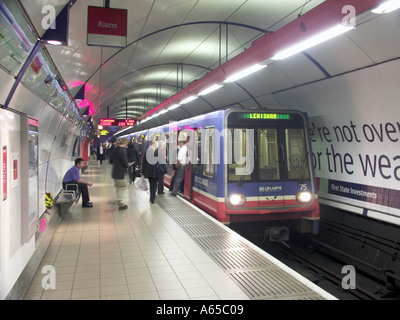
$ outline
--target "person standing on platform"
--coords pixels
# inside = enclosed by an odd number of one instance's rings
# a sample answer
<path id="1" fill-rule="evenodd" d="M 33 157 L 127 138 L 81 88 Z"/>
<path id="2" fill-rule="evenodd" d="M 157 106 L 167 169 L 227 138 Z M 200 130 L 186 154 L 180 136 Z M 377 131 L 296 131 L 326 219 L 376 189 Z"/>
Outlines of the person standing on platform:
<path id="1" fill-rule="evenodd" d="M 104 158 L 104 151 L 105 151 L 103 147 L 103 143 L 100 143 L 97 149 L 97 161 L 101 160 L 100 161 L 100 165 L 102 165 Z"/>
<path id="2" fill-rule="evenodd" d="M 129 142 L 128 144 L 127 153 L 127 157 L 129 162 L 133 164 L 128 168 L 129 178 L 129 183 L 132 184 L 134 183 L 136 176 L 136 168 L 138 167 L 139 163 L 139 158 L 138 153 L 136 147 L 133 142 Z"/>
<path id="3" fill-rule="evenodd" d="M 158 144 L 158 155 L 161 156 L 161 157 L 163 161 L 161 161 L 157 164 L 158 182 L 158 188 L 157 195 L 164 194 L 164 176 L 167 171 L 166 161 L 166 157 L 165 142 L 163 141 L 159 141 Z"/>
<path id="4" fill-rule="evenodd" d="M 150 188 L 150 203 L 154 203 L 156 195 L 157 190 L 158 178 L 157 161 L 149 161 L 150 157 L 154 160 L 158 157 L 158 145 L 156 141 L 152 141 L 149 149 L 145 152 L 143 156 L 142 171 L 143 176 L 149 180 Z"/>
<path id="5" fill-rule="evenodd" d="M 120 210 L 124 210 L 128 208 L 126 202 L 128 198 L 128 189 L 127 182 L 125 178 L 125 174 L 127 173 L 127 170 L 130 165 L 127 158 L 126 148 L 128 143 L 128 139 L 122 138 L 116 142 L 116 147 L 111 156 L 110 161 L 113 165 L 112 172 L 112 178 L 114 179 L 115 189 L 116 187 L 117 204 Z"/>
<path id="6" fill-rule="evenodd" d="M 177 168 L 176 163 L 176 158 L 179 151 L 179 147 L 177 147 L 175 155 L 173 152 L 172 157 L 172 159 L 170 159 L 171 166 L 170 164 L 171 170 L 171 177 L 172 177 L 170 182 L 169 191 L 172 192 L 174 188 L 176 176 L 176 172 Z"/>
<path id="7" fill-rule="evenodd" d="M 92 182 L 81 179 L 80 174 L 80 170 L 84 165 L 84 160 L 81 158 L 77 158 L 75 161 L 75 165 L 67 171 L 63 179 L 63 189 L 68 190 L 66 189 L 68 184 L 75 184 L 78 186 L 78 190 L 82 193 L 82 207 L 93 207 L 93 203 L 91 201 L 90 203 L 90 198 L 88 188 L 88 186 L 92 186 L 93 184 Z"/>
<path id="8" fill-rule="evenodd" d="M 110 147 L 108 149 L 108 153 L 107 151 L 108 155 L 109 161 L 112 165 L 113 161 L 114 152 L 115 150 L 117 145 L 117 141 L 114 139 L 112 139 L 111 142 L 112 143 Z"/>
<path id="9" fill-rule="evenodd" d="M 183 181 L 184 183 L 185 169 L 185 165 L 187 164 L 188 160 L 187 156 L 186 137 L 180 135 L 178 141 L 179 149 L 177 159 L 176 169 L 175 173 L 176 177 L 175 176 L 174 188 L 171 194 L 172 196 L 176 196 L 179 191 L 182 187 Z"/>

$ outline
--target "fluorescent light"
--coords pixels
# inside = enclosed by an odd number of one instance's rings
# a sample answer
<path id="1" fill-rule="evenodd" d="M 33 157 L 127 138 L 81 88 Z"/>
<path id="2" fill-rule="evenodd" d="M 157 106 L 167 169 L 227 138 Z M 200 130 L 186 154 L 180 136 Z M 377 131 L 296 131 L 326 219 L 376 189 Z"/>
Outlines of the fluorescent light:
<path id="1" fill-rule="evenodd" d="M 55 40 L 46 40 L 46 43 L 52 45 L 58 45 L 56 46 L 62 45 L 62 42 Z"/>
<path id="2" fill-rule="evenodd" d="M 236 73 L 226 79 L 224 82 L 227 83 L 233 82 L 242 78 L 255 72 L 267 67 L 267 65 L 264 65 L 256 64 Z"/>
<path id="3" fill-rule="evenodd" d="M 312 37 L 290 47 L 280 52 L 270 59 L 275 60 L 281 60 L 300 52 L 319 44 L 323 42 L 331 39 L 337 36 L 353 29 L 352 27 L 345 26 L 341 24 L 320 33 Z"/>
<path id="4" fill-rule="evenodd" d="M 177 108 L 181 105 L 179 104 L 175 104 L 173 105 L 171 105 L 167 110 L 169 111 Z"/>
<path id="5" fill-rule="evenodd" d="M 160 111 L 159 114 L 160 115 L 165 113 L 169 110 L 166 109 L 164 109 Z"/>
<path id="6" fill-rule="evenodd" d="M 182 101 L 181 100 L 181 104 L 185 104 L 190 102 L 198 98 L 196 97 L 198 96 L 191 96 L 187 98 Z"/>
<path id="7" fill-rule="evenodd" d="M 222 87 L 222 85 L 216 84 L 213 85 L 204 90 L 199 93 L 200 96 L 202 96 L 217 90 Z"/>

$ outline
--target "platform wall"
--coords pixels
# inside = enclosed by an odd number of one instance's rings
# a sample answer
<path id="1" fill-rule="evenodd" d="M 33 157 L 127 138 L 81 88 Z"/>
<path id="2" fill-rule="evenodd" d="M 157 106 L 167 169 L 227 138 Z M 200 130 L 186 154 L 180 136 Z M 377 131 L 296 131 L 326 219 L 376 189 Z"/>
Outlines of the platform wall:
<path id="1" fill-rule="evenodd" d="M 72 154 L 75 141 L 82 134 L 67 118 L 41 99 L 35 94 L 20 84 L 11 101 L 8 110 L 0 109 L 0 135 L 1 149 L 6 148 L 6 158 L 1 157 L 2 167 L 6 161 L 7 169 L 1 171 L 1 184 L 0 189 L 3 195 L 0 205 L 0 299 L 5 299 L 35 252 L 35 234 L 25 244 L 21 239 L 21 202 L 26 201 L 27 195 L 21 193 L 21 182 L 14 175 L 13 160 L 21 156 L 21 133 L 20 128 L 21 114 L 26 114 L 39 120 L 39 128 L 38 159 L 37 164 L 39 172 L 39 218 L 45 214 L 45 193 L 53 193 L 54 197 L 61 189 L 61 181 L 65 172 L 73 165 L 74 158 Z M 3 106 L 13 83 L 14 78 L 0 68 L 0 102 Z M 18 162 L 18 174 L 21 170 L 20 162 Z M 41 237 L 39 228 L 36 237 Z"/>
<path id="2" fill-rule="evenodd" d="M 319 195 L 322 203 L 352 211 L 376 219 L 400 225 L 400 120 L 399 116 L 400 96 L 399 84 L 400 60 L 396 59 L 391 61 L 294 88 L 274 95 L 274 99 L 287 108 L 298 109 L 308 112 L 310 121 L 315 170 L 318 177 L 320 186 Z"/>

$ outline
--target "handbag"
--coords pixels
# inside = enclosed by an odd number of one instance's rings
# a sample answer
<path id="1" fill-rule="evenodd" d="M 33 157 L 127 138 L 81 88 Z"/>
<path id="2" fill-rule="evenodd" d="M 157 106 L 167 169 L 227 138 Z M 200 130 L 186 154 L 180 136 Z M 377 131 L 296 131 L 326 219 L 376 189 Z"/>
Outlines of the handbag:
<path id="1" fill-rule="evenodd" d="M 147 182 L 145 178 L 143 177 L 142 177 L 139 182 L 139 188 L 143 191 L 147 191 L 148 189 Z"/>
<path id="2" fill-rule="evenodd" d="M 134 169 L 134 173 L 135 177 L 140 177 L 141 176 L 139 167 L 137 166 L 135 166 Z"/>
<path id="3" fill-rule="evenodd" d="M 166 166 L 157 162 L 157 171 L 159 175 L 163 175 L 165 174 L 167 170 L 166 171 Z"/>

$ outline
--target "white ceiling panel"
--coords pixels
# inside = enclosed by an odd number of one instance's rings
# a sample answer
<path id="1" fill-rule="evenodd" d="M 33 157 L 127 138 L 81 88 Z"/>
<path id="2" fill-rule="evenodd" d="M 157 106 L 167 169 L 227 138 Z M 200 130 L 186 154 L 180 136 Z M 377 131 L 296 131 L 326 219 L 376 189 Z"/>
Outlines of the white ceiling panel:
<path id="1" fill-rule="evenodd" d="M 342 35 L 323 44 L 323 46 L 317 46 L 307 51 L 311 56 L 321 64 L 323 68 L 327 70 L 330 75 L 335 75 L 360 68 L 373 63 L 373 61 L 349 38 L 345 35 Z"/>
<path id="2" fill-rule="evenodd" d="M 304 14 L 325 0 L 313 0 L 309 1 L 299 0 L 287 0 L 283 1 L 269 0 L 253 0 L 251 1 L 245 1 L 242 7 L 233 14 L 228 20 L 232 22 L 242 23 L 252 25 L 270 31 L 275 31 L 282 27 L 296 18 L 300 13 Z"/>
<path id="3" fill-rule="evenodd" d="M 398 10 L 385 15 L 377 15 L 376 18 L 368 22 L 358 26 L 356 30 L 347 36 L 351 39 L 376 63 L 399 57 L 400 49 L 400 10 Z"/>
<path id="4" fill-rule="evenodd" d="M 276 31 L 324 2 L 323 0 L 146 0 L 110 0 L 111 8 L 123 8 L 128 10 L 128 45 L 125 49 L 90 46 L 86 46 L 87 20 L 87 6 L 104 6 L 104 0 L 77 0 L 70 10 L 69 37 L 67 47 L 46 46 L 58 69 L 73 95 L 87 82 L 85 98 L 89 102 L 95 120 L 106 113 L 120 115 L 126 114 L 126 99 L 128 99 L 128 115 L 143 113 L 177 93 L 177 86 L 187 87 L 190 83 L 250 48 L 252 43 L 269 31 Z M 259 108 L 279 106 L 279 93 L 332 76 L 357 70 L 391 59 L 398 59 L 400 55 L 400 10 L 386 15 L 366 15 L 356 28 L 344 35 L 306 51 L 310 58 L 301 53 L 285 60 L 271 62 L 267 68 L 237 82 L 226 85 L 221 89 L 200 99 L 151 121 L 147 125 L 185 117 L 229 106 Z M 40 36 L 44 33 L 41 23 L 43 16 L 41 10 L 44 5 L 54 5 L 59 13 L 68 0 L 19 0 Z"/>

